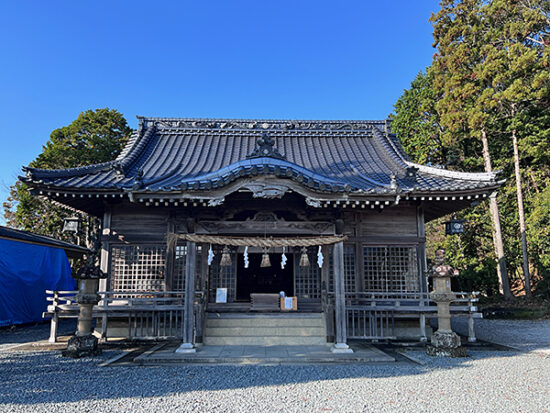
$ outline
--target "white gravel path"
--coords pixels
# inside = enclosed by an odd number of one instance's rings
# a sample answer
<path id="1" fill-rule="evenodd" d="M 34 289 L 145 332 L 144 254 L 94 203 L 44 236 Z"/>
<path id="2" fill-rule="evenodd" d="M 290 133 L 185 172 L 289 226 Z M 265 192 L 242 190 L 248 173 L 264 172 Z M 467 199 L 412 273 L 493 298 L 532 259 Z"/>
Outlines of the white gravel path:
<path id="1" fill-rule="evenodd" d="M 6 350 L 0 352 L 0 412 L 164 412 L 179 411 L 262 412 L 266 411 L 299 412 L 335 411 L 340 412 L 550 412 L 550 358 L 534 352 L 500 351 L 470 351 L 471 356 L 464 359 L 429 358 L 420 350 L 413 353 L 427 363 L 423 366 L 406 363 L 377 365 L 283 366 L 243 366 L 99 367 L 98 363 L 118 353 L 111 349 L 98 358 L 76 360 L 61 358 L 57 352 L 37 352 Z M 526 330 L 539 329 L 529 322 L 515 326 Z"/>
<path id="2" fill-rule="evenodd" d="M 509 346 L 526 351 L 533 351 L 543 353 L 550 355 L 550 320 L 498 320 L 476 319 L 474 324 L 476 335 L 479 339 L 490 342 Z M 456 318 L 452 320 L 452 326 L 454 330 L 463 335 L 467 336 L 467 320 L 464 318 Z"/>

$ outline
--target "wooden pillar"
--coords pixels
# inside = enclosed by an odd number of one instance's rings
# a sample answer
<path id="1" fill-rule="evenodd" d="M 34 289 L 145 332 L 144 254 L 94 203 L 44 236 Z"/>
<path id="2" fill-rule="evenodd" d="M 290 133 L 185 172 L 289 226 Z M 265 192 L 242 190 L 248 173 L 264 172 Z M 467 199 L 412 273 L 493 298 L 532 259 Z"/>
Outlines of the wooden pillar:
<path id="1" fill-rule="evenodd" d="M 101 237 L 101 248 L 100 267 L 101 271 L 108 275 L 108 277 L 99 280 L 99 292 L 103 292 L 107 291 L 111 275 L 107 273 L 109 272 L 110 251 L 109 238 L 111 234 L 111 219 L 112 215 L 110 206 L 106 206 L 103 219 Z M 107 341 L 107 332 L 108 320 L 107 311 L 104 311 L 101 321 L 100 341 Z M 105 295 L 101 304 L 106 309 L 108 303 Z"/>
<path id="2" fill-rule="evenodd" d="M 177 239 L 175 236 L 175 224 L 173 214 L 168 218 L 167 227 L 167 235 L 166 233 L 167 243 L 166 259 L 165 268 L 165 291 L 173 291 L 174 272 L 175 264 L 175 255 L 176 251 Z"/>
<path id="3" fill-rule="evenodd" d="M 327 341 L 331 342 L 335 339 L 334 326 L 334 315 L 332 303 L 332 297 L 329 293 L 330 280 L 329 279 L 329 250 L 330 246 L 326 245 L 322 245 L 322 253 L 324 258 L 324 262 L 321 271 L 322 302 L 322 309 L 325 315 L 327 336 Z"/>
<path id="4" fill-rule="evenodd" d="M 334 346 L 330 349 L 334 353 L 352 353 L 353 351 L 347 344 L 347 332 L 345 302 L 344 268 L 344 255 L 343 242 L 339 242 L 334 245 L 333 255 L 334 269 L 335 307 L 336 329 L 336 338 Z"/>
<path id="5" fill-rule="evenodd" d="M 427 262 L 425 242 L 425 224 L 424 211 L 422 206 L 417 206 L 417 235 L 421 240 L 416 248 L 417 254 L 417 266 L 419 273 L 418 278 L 419 286 L 419 290 L 421 293 L 420 302 L 420 306 L 426 306 L 430 304 L 427 298 L 428 291 L 427 270 Z M 422 312 L 419 317 L 420 336 L 419 338 L 421 342 L 427 342 L 426 325 L 426 315 Z"/>
<path id="6" fill-rule="evenodd" d="M 425 242 L 425 221 L 423 208 L 419 205 L 417 208 L 417 236 L 422 239 L 417 247 L 417 254 L 419 277 L 419 288 L 421 292 L 428 293 L 427 274 L 427 264 Z"/>
<path id="7" fill-rule="evenodd" d="M 194 307 L 195 285 L 195 273 L 196 251 L 196 246 L 195 242 L 187 241 L 186 252 L 185 286 L 184 312 L 183 329 L 183 344 L 175 351 L 178 353 L 193 353 L 196 351 L 194 347 Z"/>

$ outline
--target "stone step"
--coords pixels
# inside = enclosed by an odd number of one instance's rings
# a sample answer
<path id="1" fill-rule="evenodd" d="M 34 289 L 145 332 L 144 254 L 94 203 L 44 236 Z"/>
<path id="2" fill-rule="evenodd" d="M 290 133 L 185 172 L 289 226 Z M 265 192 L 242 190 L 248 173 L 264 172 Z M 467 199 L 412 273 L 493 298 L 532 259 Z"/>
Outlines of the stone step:
<path id="1" fill-rule="evenodd" d="M 292 318 L 278 318 L 274 317 L 270 318 L 265 317 L 257 318 L 207 318 L 206 323 L 208 327 L 289 327 L 324 327 L 325 321 L 323 317 L 319 316 L 314 318 L 313 317 L 299 318 L 294 317 Z"/>
<path id="2" fill-rule="evenodd" d="M 206 335 L 204 344 L 209 345 L 259 345 L 263 346 L 280 345 L 298 345 L 302 346 L 307 345 L 326 345 L 326 337 L 311 336 L 303 337 L 273 336 L 259 336 L 221 337 L 214 337 Z"/>
<path id="3" fill-rule="evenodd" d="M 279 313 L 273 314 L 218 314 L 212 313 L 207 316 L 204 338 L 205 344 L 212 345 L 326 345 L 326 326 L 323 313 L 290 314 Z"/>
<path id="4" fill-rule="evenodd" d="M 252 326 L 244 327 L 235 327 L 231 326 L 225 327 L 215 327 L 207 326 L 205 332 L 207 337 L 218 336 L 236 337 L 243 336 L 323 336 L 325 333 L 325 329 L 321 327 L 310 327 L 294 326 L 290 327 L 286 326 L 266 327 L 261 326 L 259 327 Z"/>

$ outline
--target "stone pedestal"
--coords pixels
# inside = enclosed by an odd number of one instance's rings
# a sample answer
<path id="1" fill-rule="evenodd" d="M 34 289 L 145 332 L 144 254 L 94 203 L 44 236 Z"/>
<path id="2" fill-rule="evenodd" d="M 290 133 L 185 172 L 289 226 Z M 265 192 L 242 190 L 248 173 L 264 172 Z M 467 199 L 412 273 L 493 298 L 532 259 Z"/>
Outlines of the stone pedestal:
<path id="1" fill-rule="evenodd" d="M 76 300 L 80 307 L 78 319 L 77 330 L 74 336 L 69 339 L 67 349 L 62 351 L 62 356 L 76 358 L 99 355 L 101 351 L 98 346 L 98 339 L 92 333 L 93 307 L 99 302 L 101 298 L 97 292 L 99 287 L 99 279 L 105 277 L 105 274 L 98 268 L 93 265 L 88 264 L 75 273 L 72 277 L 78 279 L 79 292 L 76 296 Z"/>
<path id="2" fill-rule="evenodd" d="M 460 357 L 466 357 L 466 349 L 461 346 L 461 339 L 455 332 L 444 332 L 436 331 L 431 338 L 431 345 L 427 345 L 427 354 L 433 356 Z"/>
<path id="3" fill-rule="evenodd" d="M 87 334 L 89 335 L 81 336 L 75 335 L 69 339 L 67 349 L 63 350 L 62 353 L 63 356 L 68 357 L 78 358 L 88 356 L 95 356 L 101 354 L 101 350 L 98 346 L 98 339 L 92 334 Z"/>
<path id="4" fill-rule="evenodd" d="M 434 281 L 434 290 L 430 293 L 430 297 L 437 305 L 438 330 L 431 336 L 431 344 L 427 346 L 427 354 L 433 356 L 462 357 L 466 357 L 466 349 L 461 346 L 461 338 L 451 330 L 451 322 L 450 305 L 452 301 L 456 299 L 456 295 L 451 291 L 451 277 L 458 275 L 458 272 L 445 263 L 445 251 L 441 248 L 436 251 L 436 265 L 432 268 L 431 275 Z"/>
<path id="5" fill-rule="evenodd" d="M 353 353 L 353 350 L 345 343 L 335 343 L 330 349 L 332 353 L 339 354 L 348 354 Z"/>
<path id="6" fill-rule="evenodd" d="M 196 353 L 196 349 L 192 343 L 182 343 L 175 352 L 177 353 L 184 354 Z"/>

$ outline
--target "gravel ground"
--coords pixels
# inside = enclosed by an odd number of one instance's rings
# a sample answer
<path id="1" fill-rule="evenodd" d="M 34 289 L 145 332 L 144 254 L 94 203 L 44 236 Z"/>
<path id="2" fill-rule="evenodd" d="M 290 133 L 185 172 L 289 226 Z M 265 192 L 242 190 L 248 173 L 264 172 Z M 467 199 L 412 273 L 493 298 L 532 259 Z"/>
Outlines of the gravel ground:
<path id="1" fill-rule="evenodd" d="M 482 340 L 510 346 L 526 351 L 535 351 L 550 354 L 550 320 L 498 320 L 476 319 L 474 324 L 477 337 Z M 452 320 L 452 326 L 454 330 L 463 335 L 467 335 L 468 330 L 466 318 L 457 318 Z"/>
<path id="2" fill-rule="evenodd" d="M 536 352 L 502 351 L 470 351 L 470 357 L 463 359 L 430 358 L 421 351 L 406 350 L 426 364 L 400 363 L 377 365 L 284 366 L 239 366 L 99 367 L 98 363 L 119 353 L 114 350 L 105 351 L 99 358 L 75 360 L 60 357 L 58 352 L 37 352 L 9 350 L 0 351 L 0 412 L 60 411 L 97 412 L 198 411 L 250 412 L 273 411 L 402 412 L 406 411 L 455 412 L 550 412 L 550 358 Z M 520 322 L 513 327 L 539 335 L 539 326 L 529 322 Z M 488 321 L 483 330 L 495 327 L 501 338 L 507 336 L 500 323 Z M 511 340 L 515 342 L 515 333 L 510 333 Z M 0 343 L 10 341 L 5 338 Z"/>
<path id="3" fill-rule="evenodd" d="M 0 351 L 15 347 L 20 344 L 42 340 L 46 340 L 49 338 L 50 326 L 50 322 L 43 322 L 41 323 L 37 323 L 22 325 L 18 325 L 10 327 L 4 327 L 0 329 Z M 76 329 L 76 319 L 61 319 L 58 328 L 58 336 L 73 334 Z"/>

